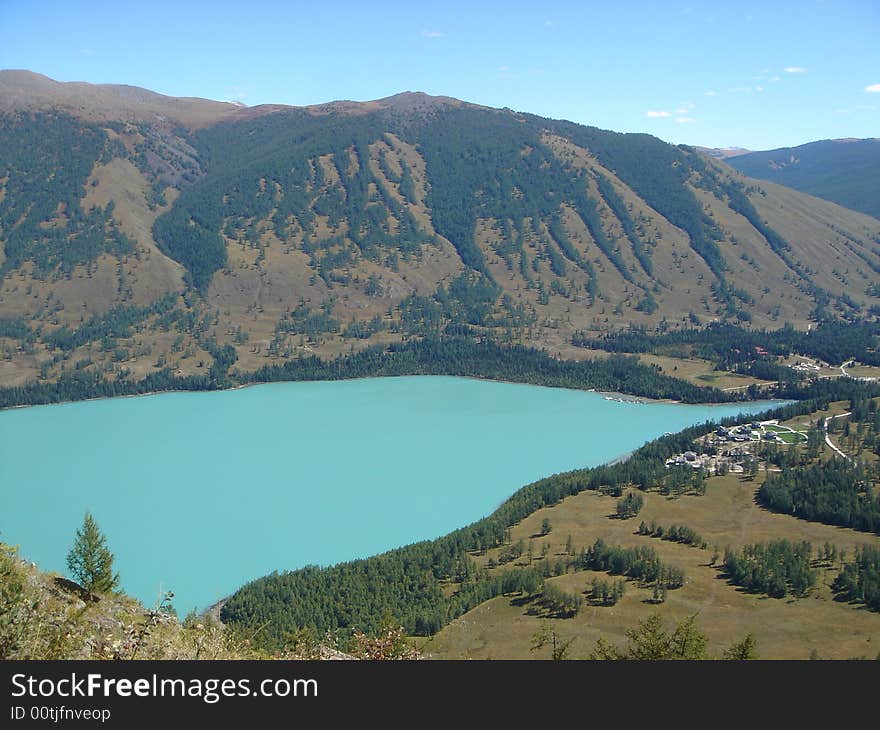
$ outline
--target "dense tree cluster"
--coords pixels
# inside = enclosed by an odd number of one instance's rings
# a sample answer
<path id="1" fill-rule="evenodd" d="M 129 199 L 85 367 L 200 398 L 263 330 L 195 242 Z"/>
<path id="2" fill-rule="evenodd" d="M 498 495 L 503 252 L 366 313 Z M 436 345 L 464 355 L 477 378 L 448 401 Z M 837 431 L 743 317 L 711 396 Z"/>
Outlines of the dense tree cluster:
<path id="1" fill-rule="evenodd" d="M 98 373 L 77 371 L 64 373 L 55 383 L 32 383 L 0 389 L 0 408 L 173 390 L 202 390 L 246 383 L 313 380 L 333 380 L 375 376 L 428 375 L 469 376 L 558 387 L 611 390 L 649 397 L 666 397 L 688 402 L 724 402 L 734 400 L 731 395 L 715 389 L 703 388 L 660 374 L 657 370 L 641 365 L 633 357 L 579 362 L 555 360 L 539 350 L 518 346 L 512 347 L 460 338 L 422 340 L 369 348 L 357 353 L 326 360 L 311 356 L 288 360 L 280 365 L 267 366 L 251 373 L 242 373 L 230 368 L 237 358 L 232 345 L 218 346 L 213 340 L 202 338 L 201 343 L 216 359 L 209 375 L 177 377 L 168 369 L 159 370 L 136 382 L 125 376 L 110 381 Z M 183 310 L 171 309 L 159 317 L 158 326 L 199 326 L 195 321 L 177 322 L 187 318 Z M 99 332 L 102 326 L 132 326 L 134 319 L 114 316 L 108 321 L 97 319 L 85 332 Z M 70 335 L 75 341 L 80 337 L 75 329 Z M 651 469 L 651 474 L 660 474 L 662 470 Z"/>
<path id="2" fill-rule="evenodd" d="M 4 337 L 21 340 L 25 340 L 31 336 L 32 332 L 29 326 L 25 320 L 20 318 L 0 318 L 0 337 Z"/>
<path id="3" fill-rule="evenodd" d="M 680 568 L 663 564 L 653 548 L 644 546 L 630 548 L 608 545 L 600 538 L 580 556 L 579 563 L 582 569 L 607 572 L 613 575 L 623 575 L 638 581 L 642 584 L 661 584 L 670 589 L 679 588 L 684 584 L 685 575 Z"/>
<path id="4" fill-rule="evenodd" d="M 603 198 L 620 222 L 625 235 L 632 245 L 634 254 L 644 270 L 649 276 L 653 276 L 653 264 L 649 249 L 645 247 L 625 203 L 619 195 L 610 181 L 605 175 L 598 173 L 596 178 L 599 191 Z"/>
<path id="5" fill-rule="evenodd" d="M 626 519 L 633 517 L 640 511 L 644 503 L 644 499 L 643 495 L 635 491 L 631 491 L 624 497 L 619 500 L 616 505 L 616 513 L 619 518 Z"/>
<path id="6" fill-rule="evenodd" d="M 768 508 L 805 519 L 880 534 L 880 495 L 875 494 L 872 483 L 864 466 L 840 459 L 785 469 L 780 473 L 770 473 L 758 491 L 758 500 Z"/>
<path id="7" fill-rule="evenodd" d="M 626 591 L 626 584 L 624 579 L 619 579 L 615 581 L 609 581 L 597 578 L 591 581 L 589 595 L 590 601 L 595 604 L 606 606 L 613 606 L 622 598 Z"/>
<path id="8" fill-rule="evenodd" d="M 174 374 L 172 370 L 166 368 L 150 374 L 139 380 L 123 377 L 110 380 L 95 372 L 77 370 L 64 372 L 58 380 L 52 383 L 30 382 L 23 385 L 0 388 L 0 408 L 65 402 L 98 398 L 126 396 L 177 390 L 195 391 L 216 389 L 217 385 L 206 375 L 181 377 Z"/>
<path id="9" fill-rule="evenodd" d="M 845 565 L 833 584 L 833 589 L 844 598 L 851 601 L 863 603 L 870 609 L 874 611 L 880 611 L 880 548 L 866 545 L 857 549 L 854 561 Z"/>
<path id="10" fill-rule="evenodd" d="M 816 572 L 811 567 L 812 545 L 808 542 L 794 543 L 787 540 L 780 540 L 767 543 L 758 543 L 745 546 L 738 552 L 727 548 L 724 558 L 724 569 L 731 582 L 752 592 L 763 593 L 775 598 L 782 598 L 789 594 L 803 597 L 813 586 L 816 579 Z"/>
<path id="11" fill-rule="evenodd" d="M 300 334 L 313 335 L 324 333 L 334 333 L 340 330 L 340 321 L 331 315 L 333 301 L 327 301 L 328 306 L 322 306 L 319 312 L 314 311 L 303 301 L 291 311 L 283 316 L 276 327 L 276 333 Z"/>
<path id="12" fill-rule="evenodd" d="M 565 591 L 551 583 L 545 583 L 543 589 L 540 601 L 543 607 L 553 616 L 557 618 L 570 618 L 577 614 L 581 607 L 583 602 L 582 597 L 578 594 Z"/>
<path id="13" fill-rule="evenodd" d="M 161 369 L 136 382 L 124 374 L 112 381 L 95 372 L 76 371 L 64 373 L 56 383 L 30 382 L 20 386 L 0 388 L 0 408 L 173 390 L 203 390 L 245 383 L 315 380 L 332 380 L 374 376 L 431 375 L 467 376 L 556 387 L 609 390 L 650 397 L 665 397 L 687 402 L 724 402 L 748 398 L 748 394 L 735 395 L 712 388 L 703 388 L 660 374 L 656 369 L 641 365 L 633 358 L 615 358 L 579 362 L 557 360 L 536 349 L 457 337 L 421 340 L 375 347 L 327 361 L 314 356 L 302 357 L 245 374 L 229 367 L 235 362 L 235 350 L 229 344 L 219 347 L 202 337 L 202 345 L 222 360 L 209 375 L 178 377 L 169 369 Z M 593 490 L 603 483 L 618 497 L 629 483 L 643 489 L 660 483 L 667 492 L 667 482 L 675 476 L 653 457 L 662 453 L 663 459 L 691 448 L 699 429 L 688 429 L 675 436 L 666 437 L 643 447 L 650 458 L 632 458 L 613 468 L 600 466 L 590 479 Z M 780 391 L 782 397 L 802 399 L 800 404 L 771 411 L 765 417 L 788 418 L 821 409 L 834 400 L 880 396 L 880 386 L 846 379 L 823 379 L 804 387 Z M 156 320 L 160 329 L 176 326 L 198 333 L 202 326 L 191 312 L 172 308 Z M 725 419 L 725 426 L 734 423 L 737 419 Z"/>

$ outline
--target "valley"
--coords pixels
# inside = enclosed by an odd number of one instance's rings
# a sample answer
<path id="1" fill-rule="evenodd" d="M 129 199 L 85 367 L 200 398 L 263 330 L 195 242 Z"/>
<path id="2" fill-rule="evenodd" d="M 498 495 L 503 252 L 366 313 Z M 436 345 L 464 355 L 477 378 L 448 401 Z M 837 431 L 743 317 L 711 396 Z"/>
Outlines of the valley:
<path id="1" fill-rule="evenodd" d="M 196 541 L 161 546 L 165 563 L 194 559 L 199 574 L 176 573 L 183 610 L 211 604 L 233 638 L 253 631 L 255 651 L 282 657 L 323 635 L 347 652 L 360 635 L 402 626 L 410 645 L 427 658 L 532 658 L 536 634 L 549 630 L 568 640 L 571 658 L 587 658 L 600 637 L 617 647 L 652 611 L 675 623 L 697 615 L 713 656 L 750 633 L 765 658 L 872 658 L 880 650 L 876 606 L 877 402 L 880 367 L 880 219 L 835 203 L 733 169 L 761 152 L 714 156 L 699 148 L 412 91 L 367 102 L 253 106 L 157 94 L 137 87 L 60 82 L 26 71 L 0 71 L 0 409 L 45 405 L 0 415 L 5 449 L 18 437 L 14 424 L 56 413 L 2 467 L 18 513 L 42 520 L 52 510 L 52 483 L 107 472 L 94 501 L 108 505 L 117 489 L 131 489 L 136 501 L 107 520 L 115 539 L 150 514 L 150 525 L 168 521 L 167 502 L 178 505 L 171 532 Z M 372 418 L 360 423 L 347 409 L 356 401 L 316 395 L 460 378 L 471 388 L 551 390 L 552 407 L 518 410 L 508 403 L 489 403 L 490 419 L 474 432 L 463 427 L 483 396 L 448 394 L 443 417 L 429 414 L 424 395 L 408 408 L 426 418 L 399 431 L 402 414 L 381 419 L 383 399 L 361 405 Z M 461 508 L 477 486 L 438 467 L 457 459 L 492 489 L 489 501 L 418 530 L 400 506 L 435 463 L 434 494 L 460 487 L 445 506 Z M 736 458 L 716 458 L 709 419 L 736 426 L 736 414 L 764 412 L 769 398 L 785 400 Z M 115 444 L 114 455 L 177 454 L 178 461 L 157 460 L 130 484 L 112 482 L 126 471 L 107 454 L 82 462 L 92 443 Z M 213 539 L 247 535 L 266 543 L 218 562 L 219 546 L 205 552 L 191 525 L 208 514 Z M 379 512 L 391 521 L 380 529 L 364 516 L 377 499 L 362 472 L 389 476 L 393 463 L 405 482 Z M 63 443 L 65 429 L 85 438 L 53 473 L 26 444 Z M 354 524 L 319 510 L 315 494 L 357 506 Z M 328 531 L 352 536 L 363 528 L 363 540 L 343 550 L 314 551 Z M 157 576 L 134 568 L 137 597 L 148 606 Z M 126 568 L 150 549 L 148 537 L 118 547 Z M 189 404 L 172 416 L 123 414 L 170 401 Z M 258 399 L 262 409 L 239 414 L 211 404 Z M 359 470 L 329 480 L 327 465 L 348 458 Z M 255 498 L 264 485 L 294 485 L 283 498 Z M 274 411 L 266 393 L 307 394 Z M 690 409 L 688 418 L 655 420 L 657 409 Z M 82 410 L 106 415 L 85 427 L 71 417 Z M 400 452 L 382 452 L 365 434 L 397 443 Z M 61 571 L 58 545 L 38 560 Z M 427 503 L 420 510 L 437 518 L 444 511 Z M 340 498 L 340 482 L 361 487 Z M 839 486 L 832 500 L 819 484 Z"/>

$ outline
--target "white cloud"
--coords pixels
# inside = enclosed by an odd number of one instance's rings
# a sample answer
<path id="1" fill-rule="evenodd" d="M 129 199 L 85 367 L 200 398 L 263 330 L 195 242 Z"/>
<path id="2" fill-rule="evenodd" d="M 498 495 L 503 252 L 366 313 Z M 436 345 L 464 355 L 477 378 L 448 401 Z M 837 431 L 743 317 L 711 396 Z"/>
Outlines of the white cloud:
<path id="1" fill-rule="evenodd" d="M 94 53 L 93 49 L 89 48 L 81 48 L 79 51 L 80 55 L 87 56 L 92 56 L 95 54 Z"/>
<path id="2" fill-rule="evenodd" d="M 764 91 L 764 87 L 759 85 L 755 87 L 755 91 L 760 92 Z"/>
<path id="3" fill-rule="evenodd" d="M 777 82 L 781 80 L 781 77 L 777 75 L 778 76 L 773 76 L 769 78 L 769 81 L 772 82 Z"/>
<path id="4" fill-rule="evenodd" d="M 431 30 L 423 30 L 421 33 L 422 36 L 427 38 L 436 39 L 444 37 L 445 34 L 443 32 Z"/>
<path id="5" fill-rule="evenodd" d="M 880 84 L 874 84 L 872 85 L 867 86 L 863 89 L 867 92 L 876 93 L 880 93 Z"/>
<path id="6" fill-rule="evenodd" d="M 802 74 L 807 72 L 807 68 L 796 66 L 791 66 L 784 68 L 784 72 L 792 74 Z"/>
<path id="7" fill-rule="evenodd" d="M 717 92 L 713 90 L 709 90 L 709 91 L 704 92 L 704 96 L 708 96 L 712 97 L 713 96 L 717 96 Z"/>
<path id="8" fill-rule="evenodd" d="M 682 114 L 686 115 L 694 109 L 696 105 L 690 101 L 682 101 L 676 111 L 677 114 Z"/>
<path id="9" fill-rule="evenodd" d="M 544 26 L 547 27 L 554 27 L 555 23 L 551 20 L 545 20 L 544 22 Z"/>
<path id="10" fill-rule="evenodd" d="M 659 111 L 651 110 L 646 112 L 646 116 L 650 118 L 664 118 L 672 116 L 670 112 L 666 111 Z"/>
<path id="11" fill-rule="evenodd" d="M 692 123 L 696 121 L 694 118 L 683 116 L 685 117 L 679 117 L 674 120 L 678 123 Z"/>

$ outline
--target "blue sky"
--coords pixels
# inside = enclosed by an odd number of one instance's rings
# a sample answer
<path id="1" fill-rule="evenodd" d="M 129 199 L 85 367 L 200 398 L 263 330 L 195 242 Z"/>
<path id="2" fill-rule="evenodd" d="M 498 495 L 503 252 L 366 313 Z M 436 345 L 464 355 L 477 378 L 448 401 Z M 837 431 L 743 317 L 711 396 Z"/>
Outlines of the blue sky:
<path id="1" fill-rule="evenodd" d="M 0 68 L 27 68 L 59 80 L 133 84 L 171 95 L 240 100 L 249 105 L 264 103 L 309 104 L 338 99 L 371 100 L 406 90 L 416 90 L 623 131 L 647 132 L 674 143 L 766 149 L 827 138 L 880 136 L 880 4 L 877 0 L 726 2 L 517 2 L 418 2 L 248 1 L 118 3 L 100 1 L 0 0 Z"/>

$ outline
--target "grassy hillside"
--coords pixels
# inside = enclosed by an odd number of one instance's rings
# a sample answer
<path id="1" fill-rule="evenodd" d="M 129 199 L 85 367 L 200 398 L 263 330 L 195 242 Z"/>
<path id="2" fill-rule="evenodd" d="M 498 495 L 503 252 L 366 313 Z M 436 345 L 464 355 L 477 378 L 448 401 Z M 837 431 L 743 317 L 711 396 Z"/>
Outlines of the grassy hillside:
<path id="1" fill-rule="evenodd" d="M 769 513 L 755 504 L 755 494 L 764 476 L 763 472 L 753 483 L 732 475 L 707 479 L 705 496 L 685 495 L 675 499 L 650 491 L 638 516 L 628 520 L 615 520 L 617 498 L 590 492 L 565 499 L 560 504 L 538 511 L 513 529 L 510 539 L 530 542 L 534 555 L 541 556 L 547 544 L 549 556 L 563 555 L 569 534 L 576 549 L 593 544 L 598 537 L 614 545 L 654 547 L 661 559 L 679 565 L 687 576 L 684 588 L 668 591 L 664 603 L 655 603 L 653 588 L 628 579 L 624 596 L 613 607 L 590 603 L 588 596 L 593 579 L 612 581 L 608 573 L 584 570 L 549 578 L 550 584 L 583 598 L 584 606 L 573 618 L 554 618 L 541 606 L 539 599 L 514 594 L 496 597 L 461 616 L 421 646 L 431 658 L 544 658 L 530 651 L 532 637 L 549 620 L 560 637 L 574 639 L 569 656 L 587 657 L 601 636 L 615 645 L 625 644 L 625 631 L 657 610 L 668 624 L 694 614 L 710 641 L 710 649 L 716 652 L 747 632 L 755 635 L 761 658 L 807 659 L 813 651 L 823 658 L 875 657 L 880 649 L 880 617 L 854 604 L 836 601 L 831 586 L 841 566 L 817 563 L 817 586 L 804 598 L 771 599 L 764 595 L 749 593 L 727 582 L 720 557 L 712 564 L 713 553 L 723 556 L 724 548 L 787 538 L 793 542 L 810 541 L 815 551 L 829 541 L 851 557 L 860 545 L 880 545 L 877 537 L 800 521 L 790 516 Z M 665 526 L 684 525 L 696 531 L 708 544 L 706 549 L 637 534 L 641 521 Z M 531 537 L 540 533 L 543 520 L 548 518 L 553 530 L 545 537 Z"/>
<path id="2" fill-rule="evenodd" d="M 844 139 L 818 141 L 795 147 L 748 153 L 726 158 L 725 162 L 749 177 L 771 181 L 839 204 L 846 207 L 880 218 L 880 197 L 876 194 L 880 186 L 880 139 Z"/>
<path id="3" fill-rule="evenodd" d="M 836 454 L 822 439 L 803 439 L 800 446 L 756 444 L 762 465 L 756 476 L 727 474 L 706 479 L 704 495 L 672 495 L 649 489 L 637 517 L 619 520 L 614 497 L 587 491 L 535 512 L 511 530 L 511 540 L 529 540 L 533 554 L 565 555 L 569 545 L 589 545 L 599 537 L 610 544 L 653 546 L 661 559 L 681 565 L 687 576 L 683 589 L 668 592 L 661 603 L 650 588 L 629 580 L 624 596 L 611 607 L 588 600 L 592 579 L 608 580 L 607 574 L 588 571 L 571 572 L 549 579 L 556 588 L 583 596 L 584 606 L 573 618 L 549 618 L 537 595 L 529 600 L 515 594 L 494 598 L 455 620 L 424 644 L 425 651 L 434 658 L 529 658 L 532 637 L 548 619 L 561 639 L 571 639 L 570 656 L 588 656 L 600 637 L 619 646 L 625 644 L 625 631 L 657 610 L 669 623 L 696 614 L 716 652 L 742 634 L 752 633 L 763 658 L 874 658 L 880 648 L 880 615 L 876 614 L 878 577 L 855 568 L 880 552 L 880 538 L 862 522 L 854 522 L 851 530 L 845 523 L 858 500 L 866 516 L 877 512 L 877 400 L 857 399 L 829 403 L 827 408 L 781 422 L 778 429 L 790 428 L 807 434 L 820 428 L 828 416 L 834 425 L 831 437 L 859 467 Z M 811 544 L 809 567 L 815 582 L 804 594 L 773 598 L 759 590 L 750 590 L 734 584 L 723 556 L 749 545 L 767 545 L 778 540 Z M 804 511 L 813 505 L 834 503 L 841 484 L 815 500 L 804 497 L 807 483 L 832 485 L 832 474 L 849 474 L 853 468 L 862 470 L 849 486 L 846 518 Z M 695 543 L 657 538 L 656 527 L 684 526 L 698 538 Z M 800 506 L 793 509 L 779 497 L 788 490 Z M 540 535 L 545 520 L 553 527 L 548 535 Z M 824 470 L 825 478 L 812 476 L 813 469 Z M 491 550 L 478 562 L 498 557 Z"/>

